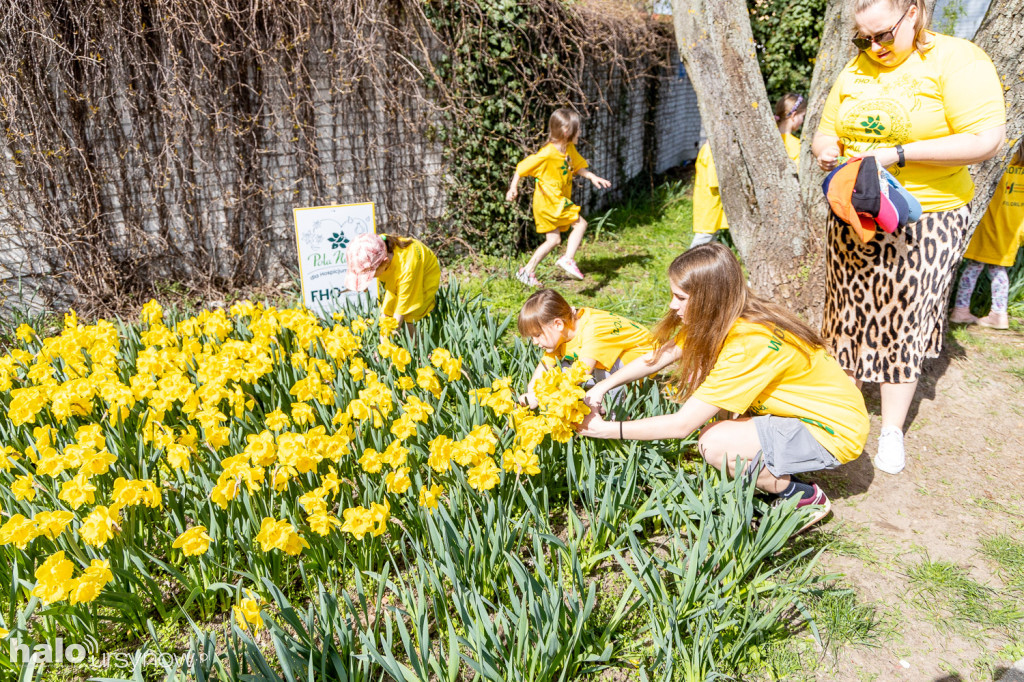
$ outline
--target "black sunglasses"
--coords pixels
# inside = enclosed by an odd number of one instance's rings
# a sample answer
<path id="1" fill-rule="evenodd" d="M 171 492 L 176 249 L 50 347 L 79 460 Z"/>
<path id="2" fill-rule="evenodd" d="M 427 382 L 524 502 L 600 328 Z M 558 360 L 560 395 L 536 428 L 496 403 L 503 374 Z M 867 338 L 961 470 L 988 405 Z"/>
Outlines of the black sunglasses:
<path id="1" fill-rule="evenodd" d="M 866 51 L 870 49 L 873 43 L 883 46 L 889 46 L 894 42 L 895 38 L 894 34 L 897 30 L 900 24 L 909 12 L 910 7 L 915 6 L 915 3 L 911 3 L 907 8 L 904 13 L 892 28 L 886 31 L 873 36 L 863 37 L 855 37 L 851 40 L 855 46 L 862 51 Z"/>

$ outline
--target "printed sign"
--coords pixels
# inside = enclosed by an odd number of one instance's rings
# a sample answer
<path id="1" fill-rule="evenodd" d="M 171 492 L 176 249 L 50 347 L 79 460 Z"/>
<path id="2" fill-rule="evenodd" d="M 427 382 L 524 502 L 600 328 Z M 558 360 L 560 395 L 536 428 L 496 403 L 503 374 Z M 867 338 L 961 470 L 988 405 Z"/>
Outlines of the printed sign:
<path id="1" fill-rule="evenodd" d="M 364 294 L 347 290 L 345 284 L 347 271 L 346 248 L 357 235 L 365 233 L 375 233 L 375 216 L 373 203 L 354 204 L 299 208 L 293 209 L 303 299 L 305 306 L 321 316 L 327 316 L 344 307 L 346 301 L 358 301 Z M 371 296 L 376 297 L 376 280 L 372 281 L 369 291 Z"/>

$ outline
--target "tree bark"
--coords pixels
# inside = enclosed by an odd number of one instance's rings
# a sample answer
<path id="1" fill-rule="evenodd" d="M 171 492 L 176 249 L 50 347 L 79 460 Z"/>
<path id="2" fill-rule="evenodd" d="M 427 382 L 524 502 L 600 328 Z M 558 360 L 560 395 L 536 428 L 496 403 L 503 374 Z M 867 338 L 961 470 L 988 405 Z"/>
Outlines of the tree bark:
<path id="1" fill-rule="evenodd" d="M 804 126 L 798 178 L 784 150 L 774 122 L 758 65 L 745 0 L 672 0 L 677 45 L 697 95 L 700 112 L 717 170 L 723 203 L 734 241 L 748 270 L 752 287 L 762 296 L 783 304 L 816 326 L 821 320 L 824 291 L 824 230 L 829 210 L 819 187 L 823 176 L 809 150 L 828 92 L 843 67 L 857 52 L 849 40 L 852 18 L 849 1 L 830 0 L 808 100 L 808 111 Z M 1024 0 L 994 0 L 975 40 L 993 59 L 1006 87 L 1008 134 L 1012 142 L 1024 133 L 1024 36 Z M 972 229 L 981 217 L 1010 157 L 1006 147 L 1001 155 L 973 169 L 977 188 Z"/>
<path id="2" fill-rule="evenodd" d="M 986 52 L 993 61 L 1004 87 L 1004 94 L 1007 111 L 1007 142 L 995 157 L 971 168 L 976 188 L 969 231 L 972 235 L 983 215 L 1010 160 L 1016 143 L 1024 134 L 1024 22 L 1021 18 L 1024 14 L 1024 0 L 993 0 L 973 41 Z"/>

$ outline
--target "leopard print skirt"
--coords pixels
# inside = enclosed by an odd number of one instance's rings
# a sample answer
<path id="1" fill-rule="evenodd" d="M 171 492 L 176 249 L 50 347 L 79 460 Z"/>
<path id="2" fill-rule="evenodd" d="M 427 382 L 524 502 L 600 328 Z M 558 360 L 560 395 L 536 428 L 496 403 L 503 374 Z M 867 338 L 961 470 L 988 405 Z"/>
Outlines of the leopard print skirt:
<path id="1" fill-rule="evenodd" d="M 939 357 L 947 326 L 947 303 L 958 263 L 966 247 L 965 234 L 970 215 L 970 206 L 955 210 L 926 213 L 916 222 L 892 234 L 879 231 L 874 239 L 864 245 L 848 225 L 831 216 L 827 227 L 826 266 L 826 299 L 822 335 L 842 367 L 863 381 L 875 383 L 905 383 L 914 381 L 920 376 L 923 359 Z"/>

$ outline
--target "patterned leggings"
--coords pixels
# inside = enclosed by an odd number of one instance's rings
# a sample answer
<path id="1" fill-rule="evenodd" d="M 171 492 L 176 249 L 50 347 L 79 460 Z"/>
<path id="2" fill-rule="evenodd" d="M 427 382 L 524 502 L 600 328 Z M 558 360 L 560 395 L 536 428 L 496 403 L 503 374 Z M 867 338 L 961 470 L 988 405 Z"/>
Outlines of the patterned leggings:
<path id="1" fill-rule="evenodd" d="M 983 269 L 987 267 L 991 283 L 991 312 L 1003 313 L 1007 311 L 1008 301 L 1009 281 L 1007 268 L 1002 266 L 990 265 L 971 260 L 965 259 L 966 266 L 959 282 L 955 303 L 956 307 L 963 308 L 969 308 L 970 300 L 979 277 Z"/>

